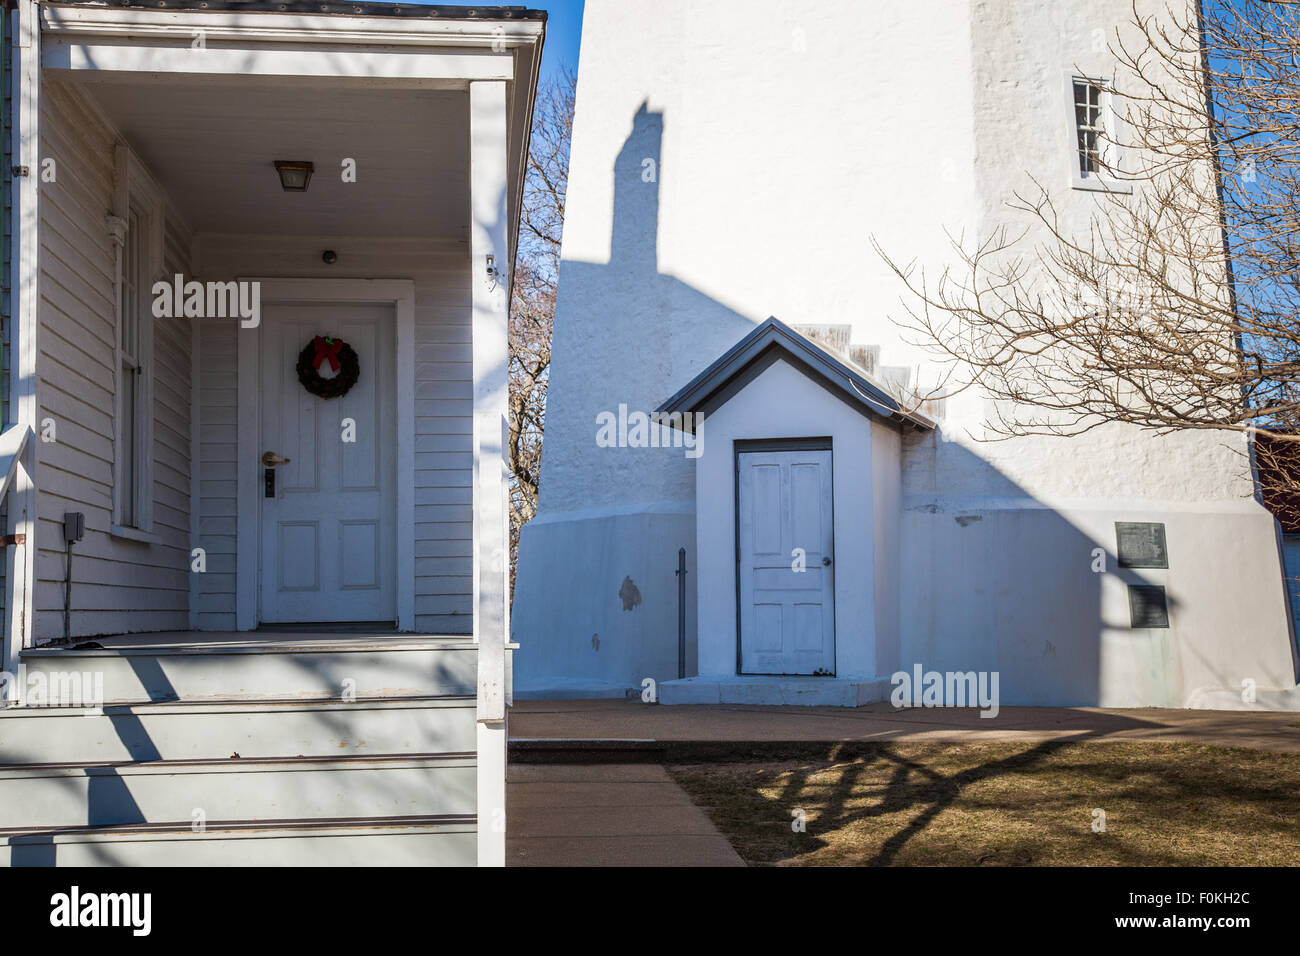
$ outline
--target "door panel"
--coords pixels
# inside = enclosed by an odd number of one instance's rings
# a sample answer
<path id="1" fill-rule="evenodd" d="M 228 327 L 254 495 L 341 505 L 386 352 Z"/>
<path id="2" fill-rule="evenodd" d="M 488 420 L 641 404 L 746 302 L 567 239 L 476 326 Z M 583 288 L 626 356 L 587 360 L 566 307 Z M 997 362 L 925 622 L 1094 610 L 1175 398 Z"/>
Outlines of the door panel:
<path id="1" fill-rule="evenodd" d="M 738 514 L 741 674 L 834 674 L 832 455 L 829 449 L 801 451 L 744 452 L 738 455 Z M 796 549 L 804 551 L 799 561 Z"/>
<path id="2" fill-rule="evenodd" d="M 261 500 L 260 620 L 265 623 L 396 621 L 396 488 L 394 366 L 394 315 L 391 305 L 267 305 L 262 318 L 261 435 L 258 453 L 271 452 L 291 460 L 275 467 L 274 495 Z M 341 398 L 322 399 L 306 391 L 297 380 L 297 354 L 317 335 L 343 338 L 358 354 L 360 374 L 357 383 Z M 321 375 L 330 375 L 328 363 L 323 365 Z"/>

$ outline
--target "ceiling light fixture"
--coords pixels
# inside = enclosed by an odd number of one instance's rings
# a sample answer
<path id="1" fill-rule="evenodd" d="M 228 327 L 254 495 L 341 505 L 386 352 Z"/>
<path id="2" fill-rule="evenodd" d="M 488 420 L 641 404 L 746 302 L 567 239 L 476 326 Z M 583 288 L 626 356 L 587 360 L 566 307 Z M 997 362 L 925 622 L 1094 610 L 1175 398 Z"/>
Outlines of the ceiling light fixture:
<path id="1" fill-rule="evenodd" d="M 285 191 L 292 191 L 303 192 L 307 190 L 314 167 L 310 161 L 286 161 L 276 160 L 274 164 L 280 179 L 282 187 Z"/>

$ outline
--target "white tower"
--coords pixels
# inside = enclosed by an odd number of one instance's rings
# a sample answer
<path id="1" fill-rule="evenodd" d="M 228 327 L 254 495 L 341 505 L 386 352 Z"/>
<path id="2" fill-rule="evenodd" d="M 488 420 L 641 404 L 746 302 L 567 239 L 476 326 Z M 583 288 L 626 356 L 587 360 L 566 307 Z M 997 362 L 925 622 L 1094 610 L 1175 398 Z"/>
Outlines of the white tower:
<path id="1" fill-rule="evenodd" d="M 953 258 L 947 234 L 986 235 L 1011 216 L 1004 203 L 1033 176 L 1059 189 L 1060 208 L 1083 223 L 1096 196 L 1076 182 L 1071 76 L 1105 77 L 1114 70 L 1104 39 L 1131 15 L 1129 0 L 1003 5 L 963 1 L 749 0 L 589 0 L 585 14 L 538 517 L 523 530 L 513 618 L 516 692 L 522 696 L 612 695 L 677 677 L 677 555 L 687 550 L 687 674 L 727 680 L 727 649 L 745 641 L 734 500 L 700 500 L 705 460 L 730 469 L 741 445 L 709 443 L 697 461 L 678 448 L 606 447 L 598 439 L 598 416 L 652 412 L 770 316 L 833 345 L 877 381 L 926 380 L 928 354 L 905 343 L 895 320 L 904 290 L 872 246 L 873 238 L 897 258 L 939 265 Z M 1117 425 L 1081 437 L 985 442 L 984 399 L 970 392 L 945 402 L 933 431 L 872 420 L 871 465 L 855 475 L 841 454 L 835 462 L 835 513 L 859 500 L 872 502 L 862 529 L 835 522 L 836 552 L 865 527 L 873 538 L 865 564 L 834 565 L 834 609 L 836 678 L 884 681 L 898 669 L 998 671 L 1003 703 L 1240 707 L 1241 682 L 1250 679 L 1263 706 L 1290 706 L 1296 667 L 1273 520 L 1253 499 L 1241 447 L 1202 433 L 1164 437 Z M 1119 569 L 1120 534 L 1163 534 L 1168 568 Z M 1169 627 L 1135 627 L 1131 587 L 1165 588 Z M 781 418 L 774 379 L 761 401 L 778 402 L 757 418 Z M 813 420 L 798 428 L 804 436 L 820 434 Z"/>

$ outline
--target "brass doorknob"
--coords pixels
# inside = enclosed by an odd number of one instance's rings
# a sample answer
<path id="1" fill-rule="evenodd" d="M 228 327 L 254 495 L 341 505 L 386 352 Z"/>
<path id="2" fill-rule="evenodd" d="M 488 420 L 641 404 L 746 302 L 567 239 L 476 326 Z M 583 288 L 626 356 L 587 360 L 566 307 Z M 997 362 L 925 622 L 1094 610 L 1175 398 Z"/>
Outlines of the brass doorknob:
<path id="1" fill-rule="evenodd" d="M 264 466 L 269 467 L 273 467 L 282 464 L 290 463 L 290 459 L 286 457 L 281 457 L 269 451 L 264 453 L 261 459 Z"/>

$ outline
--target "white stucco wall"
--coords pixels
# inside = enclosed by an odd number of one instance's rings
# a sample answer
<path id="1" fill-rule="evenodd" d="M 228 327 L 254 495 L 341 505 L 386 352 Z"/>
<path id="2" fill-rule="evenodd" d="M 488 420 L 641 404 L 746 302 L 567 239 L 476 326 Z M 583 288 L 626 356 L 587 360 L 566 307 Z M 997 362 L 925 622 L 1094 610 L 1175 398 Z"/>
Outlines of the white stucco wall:
<path id="1" fill-rule="evenodd" d="M 874 591 L 875 630 L 879 637 L 875 643 L 874 676 L 890 675 L 898 670 L 900 665 L 898 637 L 901 617 L 902 575 L 901 532 L 902 508 L 901 459 L 903 437 L 900 429 L 871 420 L 871 499 L 875 561 L 871 581 Z"/>
<path id="2" fill-rule="evenodd" d="M 854 323 L 870 343 L 896 337 L 883 314 L 897 304 L 898 290 L 870 246 L 872 234 L 913 254 L 939 256 L 947 249 L 942 224 L 972 224 L 976 217 L 973 67 L 966 0 L 879 3 L 868 10 L 859 2 L 643 2 L 595 0 L 584 11 L 583 46 L 574 128 L 547 436 L 554 453 L 543 467 L 545 512 L 553 515 L 691 498 L 693 478 L 681 456 L 595 447 L 592 419 L 623 401 L 633 408 L 652 409 L 757 323 L 773 314 L 787 323 Z"/>
<path id="3" fill-rule="evenodd" d="M 941 222 L 974 221 L 972 58 L 966 0 L 881 4 L 869 12 L 858 2 L 643 2 L 594 0 L 585 9 L 573 143 L 539 515 L 523 532 L 514 608 L 517 686 L 554 685 L 556 675 L 635 683 L 641 676 L 670 677 L 676 674 L 675 551 L 694 542 L 694 466 L 676 450 L 599 448 L 595 441 L 595 415 L 623 404 L 650 411 L 769 314 L 791 323 L 845 322 L 897 338 L 880 316 L 898 299 L 870 245 L 870 231 L 938 256 L 945 248 Z M 616 592 L 629 576 L 645 596 L 639 609 L 624 612 Z M 626 650 L 645 634 L 672 644 L 664 653 Z M 611 659 L 615 649 L 651 669 L 632 674 Z M 909 244 L 919 221 L 937 225 L 918 246 Z M 649 537 L 637 540 L 644 519 Z"/>
<path id="4" fill-rule="evenodd" d="M 566 678 L 628 684 L 676 674 L 675 550 L 694 540 L 695 511 L 719 504 L 697 495 L 696 467 L 677 450 L 597 447 L 595 415 L 619 407 L 652 410 L 769 314 L 791 324 L 848 324 L 857 343 L 881 346 L 880 363 L 934 374 L 896 326 L 903 290 L 871 246 L 873 238 L 898 258 L 938 268 L 953 260 L 945 230 L 973 239 L 1015 219 L 1005 203 L 1034 176 L 1049 186 L 1066 220 L 1085 224 L 1097 196 L 1068 186 L 1074 154 L 1063 82 L 1073 70 L 1107 76 L 1106 34 L 1131 16 L 1130 0 L 1011 6 L 964 0 L 782 2 L 589 0 L 585 14 L 539 515 L 524 531 L 515 602 L 516 673 L 522 686 Z M 1005 667 L 1001 686 L 1008 703 L 1219 703 L 1246 676 L 1280 694 L 1295 686 L 1273 522 L 1250 498 L 1251 483 L 1241 444 L 1203 432 L 1164 437 L 1117 425 L 1077 438 L 985 442 L 986 401 L 975 390 L 948 400 L 940 432 L 902 439 L 900 481 L 878 474 L 872 490 L 878 515 L 892 513 L 888 496 L 900 498 L 898 528 L 876 525 L 875 536 L 897 535 L 901 567 L 876 569 L 873 628 L 882 636 L 871 672 L 884 676 L 897 666 Z M 1171 630 L 1157 636 L 1128 629 L 1125 578 L 1114 573 L 1115 520 L 1165 521 L 1170 551 Z M 616 594 L 627 577 L 638 583 L 643 603 L 626 611 Z M 1095 546 L 1108 552 L 1112 572 L 1097 577 L 1088 569 Z M 700 550 L 701 621 L 712 581 Z M 896 620 L 878 594 L 898 592 Z"/>

